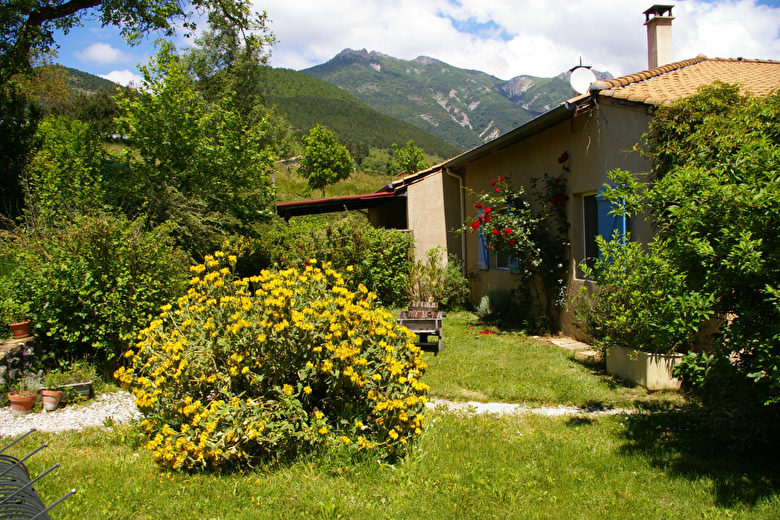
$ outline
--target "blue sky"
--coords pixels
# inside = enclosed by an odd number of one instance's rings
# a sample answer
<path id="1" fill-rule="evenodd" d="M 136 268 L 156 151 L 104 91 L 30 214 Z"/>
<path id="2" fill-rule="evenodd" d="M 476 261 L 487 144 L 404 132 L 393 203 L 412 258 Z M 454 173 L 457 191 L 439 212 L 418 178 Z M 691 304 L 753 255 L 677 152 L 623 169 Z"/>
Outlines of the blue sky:
<path id="1" fill-rule="evenodd" d="M 402 0 L 265 0 L 255 4 L 256 10 L 266 10 L 279 43 L 273 48 L 272 65 L 300 70 L 326 61 L 345 48 L 374 50 L 403 59 L 413 59 L 421 55 L 431 56 L 457 67 L 480 70 L 505 80 L 520 75 L 553 76 L 576 65 L 581 56 L 585 64 L 620 75 L 641 71 L 647 67 L 646 33 L 643 12 L 653 4 L 646 0 L 631 0 L 602 4 L 581 0 Z M 677 61 L 703 54 L 712 57 L 738 57 L 780 60 L 780 0 L 686 0 L 673 3 L 674 56 Z M 126 45 L 115 28 L 88 23 L 65 36 L 56 37 L 61 48 L 56 62 L 126 83 L 138 77 L 137 65 L 154 53 L 153 35 L 136 48 Z M 177 46 L 186 46 L 188 41 L 178 36 Z"/>

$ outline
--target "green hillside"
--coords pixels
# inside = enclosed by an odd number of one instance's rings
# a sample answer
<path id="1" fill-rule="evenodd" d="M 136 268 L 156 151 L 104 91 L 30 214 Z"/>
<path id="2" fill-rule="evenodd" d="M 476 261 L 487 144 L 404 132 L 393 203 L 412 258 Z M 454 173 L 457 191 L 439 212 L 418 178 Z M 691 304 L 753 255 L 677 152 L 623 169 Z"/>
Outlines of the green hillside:
<path id="1" fill-rule="evenodd" d="M 458 154 L 461 150 L 414 126 L 379 112 L 356 99 L 346 91 L 328 83 L 303 73 L 287 69 L 269 69 L 264 78 L 264 95 L 266 102 L 277 106 L 280 111 L 285 114 L 298 135 L 305 133 L 317 124 L 323 124 L 333 131 L 341 142 L 361 143 L 373 148 L 388 149 L 394 143 L 402 146 L 410 140 L 429 154 L 445 159 Z"/>
<path id="2" fill-rule="evenodd" d="M 489 141 L 551 109 L 572 96 L 572 91 L 564 75 L 552 78 L 521 76 L 505 81 L 482 72 L 457 68 L 432 58 L 421 56 L 414 60 L 401 60 L 377 52 L 357 51 L 346 49 L 326 63 L 304 70 L 306 74 L 322 79 L 339 87 L 375 109 L 423 129 L 461 149 L 469 149 Z"/>

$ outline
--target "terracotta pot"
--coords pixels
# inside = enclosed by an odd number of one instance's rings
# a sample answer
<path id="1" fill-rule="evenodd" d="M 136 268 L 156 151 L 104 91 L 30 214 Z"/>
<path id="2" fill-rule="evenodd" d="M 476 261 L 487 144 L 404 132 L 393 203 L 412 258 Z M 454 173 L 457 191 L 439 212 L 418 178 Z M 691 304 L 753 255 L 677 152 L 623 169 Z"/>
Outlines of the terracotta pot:
<path id="1" fill-rule="evenodd" d="M 63 391 L 55 390 L 41 390 L 41 397 L 43 404 L 44 408 L 48 411 L 52 411 L 56 410 L 61 400 L 64 393 Z"/>
<path id="2" fill-rule="evenodd" d="M 21 395 L 14 391 L 7 395 L 11 405 L 12 414 L 23 415 L 30 413 L 37 400 L 37 394 L 25 395 Z"/>
<path id="3" fill-rule="evenodd" d="M 31 324 L 31 320 L 26 320 L 26 321 L 8 324 L 13 334 L 13 338 L 16 339 L 26 338 L 26 337 L 30 336 Z"/>

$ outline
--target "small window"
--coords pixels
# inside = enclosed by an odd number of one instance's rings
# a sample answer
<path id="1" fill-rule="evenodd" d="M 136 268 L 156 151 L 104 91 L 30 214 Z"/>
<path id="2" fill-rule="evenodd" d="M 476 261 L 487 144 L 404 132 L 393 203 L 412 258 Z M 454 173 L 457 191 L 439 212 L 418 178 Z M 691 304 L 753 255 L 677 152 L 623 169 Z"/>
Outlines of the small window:
<path id="1" fill-rule="evenodd" d="M 491 256 L 492 265 L 495 269 L 502 270 L 510 270 L 510 258 L 507 252 L 497 250 L 493 250 Z"/>
<path id="2" fill-rule="evenodd" d="M 615 231 L 619 232 L 622 237 L 626 232 L 626 221 L 625 217 L 611 214 L 610 212 L 614 206 L 601 195 L 603 191 L 599 189 L 598 193 L 589 194 L 582 197 L 583 203 L 584 257 L 587 265 L 592 267 L 599 254 L 596 237 L 601 236 L 608 241 L 612 239 Z"/>

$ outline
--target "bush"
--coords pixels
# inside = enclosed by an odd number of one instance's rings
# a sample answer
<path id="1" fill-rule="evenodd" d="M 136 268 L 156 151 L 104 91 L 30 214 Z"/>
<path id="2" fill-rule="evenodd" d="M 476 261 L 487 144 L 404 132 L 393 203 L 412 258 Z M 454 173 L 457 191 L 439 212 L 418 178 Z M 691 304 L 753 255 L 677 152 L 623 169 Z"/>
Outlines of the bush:
<path id="1" fill-rule="evenodd" d="M 238 271 L 244 277 L 275 266 L 282 268 L 294 267 L 303 269 L 311 256 L 332 263 L 333 269 L 341 271 L 347 280 L 351 280 L 356 284 L 363 284 L 376 294 L 383 305 L 390 306 L 405 303 L 404 282 L 411 262 L 410 253 L 413 242 L 411 235 L 398 230 L 374 228 L 363 218 L 349 216 L 335 221 L 318 218 L 303 219 L 297 218 L 288 223 L 278 220 L 264 226 L 257 240 L 243 238 L 232 242 L 240 244 L 242 255 L 239 260 Z M 346 271 L 347 266 L 352 266 L 352 271 Z"/>
<path id="2" fill-rule="evenodd" d="M 160 306 L 182 290 L 186 279 L 187 259 L 173 246 L 166 226 L 145 232 L 143 222 L 107 215 L 75 217 L 63 227 L 36 225 L 31 221 L 9 234 L 3 245 L 6 254 L 16 266 L 7 278 L 13 297 L 22 302 L 30 302 L 34 329 L 42 339 L 44 359 L 94 357 L 100 362 L 116 360 L 136 336 L 140 326 L 156 313 Z"/>
<path id="3" fill-rule="evenodd" d="M 687 289 L 684 276 L 661 254 L 651 248 L 650 252 L 643 251 L 641 244 L 628 241 L 630 237 L 626 235 L 624 244 L 616 234 L 609 243 L 601 237 L 597 237 L 600 255 L 591 268 L 584 261 L 581 266 L 586 276 L 598 285 L 593 295 L 589 295 L 587 287 L 575 298 L 574 309 L 577 326 L 604 347 L 616 344 L 643 351 L 659 353 L 686 351 L 691 345 L 700 325 L 712 316 L 713 298 Z"/>
<path id="4" fill-rule="evenodd" d="M 376 296 L 360 284 L 356 292 L 347 289 L 345 279 L 326 263 L 320 269 L 313 260 L 301 270 L 262 271 L 258 276 L 236 280 L 227 264 L 234 265 L 237 258 L 218 252 L 206 258 L 206 264 L 191 268 L 195 273 L 190 290 L 173 305 L 163 306 L 162 313 L 141 332 L 136 352 L 127 352 L 132 364 L 114 375 L 132 390 L 144 419 L 141 423 L 158 466 L 185 470 L 226 468 L 261 460 L 290 457 L 318 446 L 337 444 L 352 452 L 375 450 L 381 458 L 398 455 L 421 430 L 427 385 L 418 381 L 426 366 L 409 333 L 397 325 L 392 315 L 375 306 Z"/>

